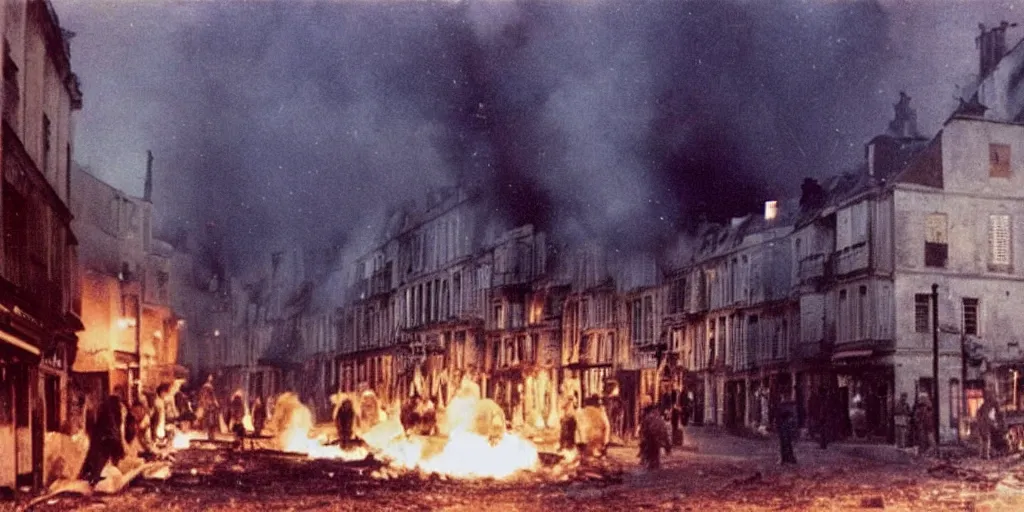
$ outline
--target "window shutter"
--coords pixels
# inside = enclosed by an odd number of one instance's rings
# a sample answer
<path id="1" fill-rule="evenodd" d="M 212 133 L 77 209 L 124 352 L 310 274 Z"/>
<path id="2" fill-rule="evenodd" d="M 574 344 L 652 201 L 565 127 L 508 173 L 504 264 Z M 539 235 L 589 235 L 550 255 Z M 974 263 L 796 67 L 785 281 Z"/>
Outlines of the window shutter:
<path id="1" fill-rule="evenodd" d="M 1011 262 L 1010 237 L 1010 219 L 1009 215 L 990 215 L 989 241 L 991 260 L 991 264 L 997 266 L 1009 266 Z"/>

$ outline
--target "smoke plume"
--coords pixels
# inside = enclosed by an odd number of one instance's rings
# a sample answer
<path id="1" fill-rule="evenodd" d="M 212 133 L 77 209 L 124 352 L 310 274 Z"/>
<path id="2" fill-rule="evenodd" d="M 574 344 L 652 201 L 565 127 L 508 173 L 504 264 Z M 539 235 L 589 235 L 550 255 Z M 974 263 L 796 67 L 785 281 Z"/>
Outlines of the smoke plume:
<path id="1" fill-rule="evenodd" d="M 491 212 L 509 225 L 530 222 L 564 240 L 595 239 L 621 249 L 659 249 L 677 233 L 703 219 L 722 220 L 755 210 L 761 201 L 795 193 L 801 177 L 828 175 L 857 164 L 866 141 L 884 127 L 899 89 L 909 89 L 923 123 L 935 128 L 973 58 L 973 33 L 979 20 L 1012 4 L 982 6 L 831 2 L 526 1 L 498 0 L 454 2 L 341 0 L 329 2 L 54 2 L 66 25 L 79 34 L 72 43 L 72 64 L 82 77 L 86 107 L 78 126 L 79 156 L 99 174 L 130 190 L 139 189 L 146 148 L 157 155 L 155 200 L 164 232 L 216 224 L 238 266 L 281 244 L 350 245 L 353 253 L 365 250 L 386 206 L 421 197 L 430 188 L 465 182 L 483 190 Z M 957 53 L 933 41 L 955 35 L 934 32 L 934 26 L 956 27 Z"/>

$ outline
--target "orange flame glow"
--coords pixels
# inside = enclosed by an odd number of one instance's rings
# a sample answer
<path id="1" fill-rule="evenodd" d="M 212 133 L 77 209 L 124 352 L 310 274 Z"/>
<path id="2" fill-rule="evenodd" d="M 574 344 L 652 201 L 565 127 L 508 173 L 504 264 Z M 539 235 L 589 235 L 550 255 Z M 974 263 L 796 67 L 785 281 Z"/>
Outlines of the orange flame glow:
<path id="1" fill-rule="evenodd" d="M 312 413 L 294 394 L 287 394 L 278 399 L 275 414 L 277 423 L 281 426 L 277 439 L 282 450 L 305 454 L 312 458 L 327 458 L 349 460 L 361 460 L 371 453 L 388 463 L 392 469 L 437 474 L 458 478 L 508 478 L 522 471 L 532 471 L 540 465 L 537 446 L 517 434 L 506 431 L 504 414 L 495 402 L 465 393 L 453 400 L 438 423 L 440 428 L 448 437 L 407 435 L 395 414 L 361 434 L 368 448 L 343 449 L 337 445 L 325 445 L 326 436 L 311 437 L 313 428 Z"/>

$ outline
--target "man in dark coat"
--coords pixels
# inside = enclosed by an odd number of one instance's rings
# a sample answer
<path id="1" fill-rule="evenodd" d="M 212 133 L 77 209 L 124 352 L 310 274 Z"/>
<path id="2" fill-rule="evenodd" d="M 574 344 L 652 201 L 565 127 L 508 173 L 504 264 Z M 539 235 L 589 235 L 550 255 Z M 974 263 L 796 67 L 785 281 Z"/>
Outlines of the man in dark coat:
<path id="1" fill-rule="evenodd" d="M 641 422 L 639 434 L 640 439 L 639 448 L 639 455 L 642 465 L 649 470 L 654 470 L 660 468 L 661 450 L 665 450 L 666 454 L 671 453 L 671 442 L 669 430 L 658 406 L 653 404 L 645 408 Z"/>
<path id="2" fill-rule="evenodd" d="M 932 429 L 933 419 L 933 412 L 930 397 L 927 393 L 920 393 L 913 409 L 914 433 L 919 455 L 925 455 L 931 448 L 934 434 Z"/>
<path id="3" fill-rule="evenodd" d="M 778 404 L 776 412 L 776 426 L 778 434 L 780 446 L 780 460 L 781 464 L 797 464 L 794 453 L 793 446 L 796 439 L 798 427 L 798 420 L 796 402 L 791 399 L 789 392 L 784 392 L 782 401 Z"/>
<path id="4" fill-rule="evenodd" d="M 96 421 L 89 433 L 89 447 L 80 474 L 81 479 L 88 481 L 90 485 L 94 485 L 101 480 L 101 474 L 103 469 L 108 462 L 116 464 L 125 457 L 125 419 L 127 411 L 122 402 L 121 398 L 115 395 L 110 395 L 100 406 L 96 416 Z M 129 435 L 134 438 L 134 433 L 128 425 Z"/>
<path id="5" fill-rule="evenodd" d="M 220 428 L 220 407 L 213 384 L 213 377 L 211 374 L 207 380 L 199 390 L 198 397 L 199 418 L 203 426 L 207 431 L 209 439 L 213 441 Z"/>
<path id="6" fill-rule="evenodd" d="M 261 395 L 257 395 L 252 404 L 251 408 L 251 412 L 253 420 L 254 433 L 254 437 L 260 437 L 267 420 L 267 409 L 263 398 Z"/>

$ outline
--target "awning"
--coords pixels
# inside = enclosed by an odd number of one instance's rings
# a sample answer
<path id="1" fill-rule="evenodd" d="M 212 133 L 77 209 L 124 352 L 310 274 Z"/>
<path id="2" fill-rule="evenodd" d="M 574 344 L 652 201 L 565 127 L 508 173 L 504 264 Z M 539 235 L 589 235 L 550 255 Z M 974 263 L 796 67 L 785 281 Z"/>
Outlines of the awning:
<path id="1" fill-rule="evenodd" d="M 868 357 L 872 355 L 875 351 L 868 349 L 864 349 L 862 350 L 851 350 L 838 352 L 833 355 L 832 360 L 834 361 L 857 358 Z"/>
<path id="2" fill-rule="evenodd" d="M 0 340 L 1 340 L 13 346 L 37 356 L 41 355 L 40 349 L 4 331 L 0 330 Z"/>

